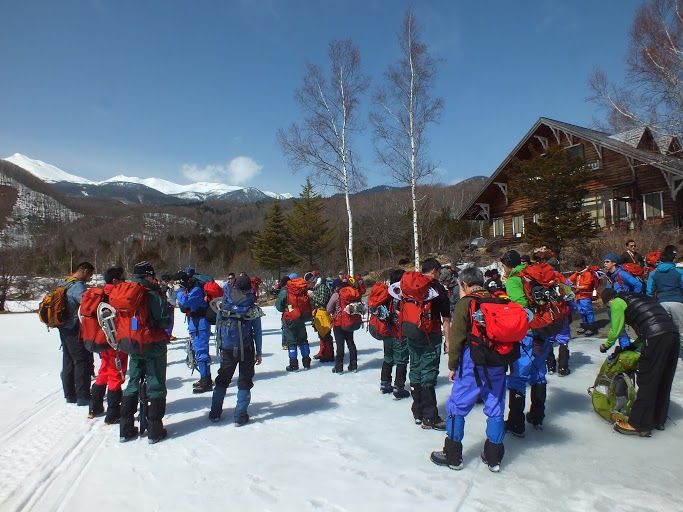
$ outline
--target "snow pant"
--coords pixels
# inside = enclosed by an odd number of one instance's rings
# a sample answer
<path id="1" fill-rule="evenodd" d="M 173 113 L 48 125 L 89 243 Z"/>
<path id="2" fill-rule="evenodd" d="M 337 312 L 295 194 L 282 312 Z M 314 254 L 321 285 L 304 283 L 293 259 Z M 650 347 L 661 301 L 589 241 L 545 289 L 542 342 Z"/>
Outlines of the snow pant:
<path id="1" fill-rule="evenodd" d="M 648 431 L 655 427 L 664 425 L 667 418 L 670 400 L 670 393 L 680 351 L 680 346 L 677 334 L 673 333 L 666 333 L 645 339 L 643 343 L 636 373 L 636 380 L 638 388 L 636 398 L 629 415 L 629 423 L 639 431 Z"/>
<path id="2" fill-rule="evenodd" d="M 456 372 L 450 396 L 446 404 L 446 410 L 448 417 L 446 421 L 447 436 L 454 441 L 461 442 L 464 436 L 465 418 L 480 397 L 484 403 L 484 413 L 487 417 L 486 437 L 491 443 L 502 444 L 505 432 L 504 424 L 506 367 L 487 367 L 476 365 L 472 361 L 469 348 L 465 348 L 462 355 L 461 366 Z"/>
<path id="3" fill-rule="evenodd" d="M 302 358 L 310 357 L 310 347 L 309 347 L 305 322 L 301 320 L 296 320 L 291 322 L 283 322 L 283 334 L 287 344 L 288 353 L 290 361 L 298 359 L 298 351 L 300 351 Z"/>
<path id="4" fill-rule="evenodd" d="M 334 340 L 331 331 L 323 337 L 320 337 L 319 350 L 318 355 L 320 360 L 324 362 L 334 360 Z"/>
<path id="5" fill-rule="evenodd" d="M 94 369 L 94 363 L 93 354 L 86 349 L 83 343 L 78 340 L 78 329 L 74 330 L 59 329 L 62 352 L 63 352 L 61 377 L 64 395 L 65 398 L 70 401 L 81 400 L 90 401 L 90 385 L 91 379 Z"/>
<path id="6" fill-rule="evenodd" d="M 210 366 L 211 360 L 209 352 L 209 341 L 211 333 L 211 323 L 202 315 L 200 316 L 188 316 L 188 331 L 191 338 L 197 366 L 201 379 L 211 380 Z"/>
<path id="7" fill-rule="evenodd" d="M 592 329 L 595 322 L 595 318 L 592 305 L 592 299 L 588 298 L 583 298 L 575 300 L 575 307 L 579 314 L 582 322 L 587 326 Z"/>
<path id="8" fill-rule="evenodd" d="M 339 372 L 343 370 L 345 347 L 345 343 L 348 348 L 349 354 L 349 371 L 353 371 L 357 369 L 357 349 L 355 344 L 353 331 L 348 331 L 336 326 L 333 329 L 334 337 L 336 345 L 335 368 Z"/>
<path id="9" fill-rule="evenodd" d="M 253 380 L 255 373 L 255 352 L 253 346 L 245 346 L 243 354 L 235 354 L 233 350 L 221 350 L 221 361 L 217 376 L 215 380 L 215 386 L 213 392 L 210 417 L 220 417 L 226 392 L 237 368 L 239 367 L 239 373 L 237 383 L 238 392 L 237 399 L 237 404 L 235 410 L 235 419 L 238 420 L 246 415 L 251 396 L 250 390 L 253 386 Z"/>
<path id="10" fill-rule="evenodd" d="M 99 352 L 101 362 L 95 383 L 102 386 L 106 385 L 110 391 L 120 391 L 124 381 L 127 368 L 128 356 L 125 352 L 117 352 L 121 363 L 121 371 L 117 370 L 116 365 L 116 351 L 110 348 L 103 351 Z"/>
<path id="11" fill-rule="evenodd" d="M 129 382 L 123 394 L 124 397 L 131 396 L 138 396 L 140 389 L 140 385 L 143 378 L 146 379 L 147 387 L 147 395 L 150 400 L 155 399 L 165 398 L 167 393 L 166 386 L 167 346 L 166 342 L 158 342 L 144 346 L 142 353 L 137 354 L 135 353 L 129 354 L 128 372 Z"/>
<path id="12" fill-rule="evenodd" d="M 568 369 L 569 357 L 569 353 L 568 344 L 571 339 L 570 326 L 570 318 L 568 317 L 564 319 L 562 330 L 557 334 L 548 338 L 549 347 L 546 362 L 548 369 L 552 368 L 554 372 L 558 364 L 554 352 L 554 343 L 556 342 L 560 345 L 559 354 L 559 365 L 560 369 Z"/>
<path id="13" fill-rule="evenodd" d="M 409 360 L 409 353 L 407 343 L 401 339 L 391 337 L 383 339 L 384 355 L 380 381 L 389 385 L 392 379 L 392 368 L 396 364 L 396 379 L 394 382 L 394 386 L 399 389 L 404 389 L 406 380 L 406 370 Z"/>
<path id="14" fill-rule="evenodd" d="M 429 422 L 435 420 L 438 416 L 435 388 L 438 375 L 441 352 L 441 333 L 430 333 L 428 343 L 423 339 L 416 340 L 405 336 L 403 342 L 407 343 L 409 354 L 409 377 L 413 402 L 411 408 L 414 418 Z"/>
<path id="15" fill-rule="evenodd" d="M 662 307 L 668 312 L 671 317 L 675 327 L 677 329 L 679 338 L 679 344 L 683 347 L 683 303 L 675 302 L 661 302 Z"/>
<path id="16" fill-rule="evenodd" d="M 508 423 L 508 428 L 518 433 L 524 433 L 524 414 L 526 390 L 527 385 L 531 386 L 531 404 L 528 418 L 536 425 L 541 425 L 544 418 L 546 395 L 546 377 L 547 369 L 546 362 L 551 344 L 546 338 L 534 335 L 530 331 L 521 342 L 520 351 L 520 358 L 512 364 L 510 372 L 506 379 L 506 385 L 510 392 Z"/>

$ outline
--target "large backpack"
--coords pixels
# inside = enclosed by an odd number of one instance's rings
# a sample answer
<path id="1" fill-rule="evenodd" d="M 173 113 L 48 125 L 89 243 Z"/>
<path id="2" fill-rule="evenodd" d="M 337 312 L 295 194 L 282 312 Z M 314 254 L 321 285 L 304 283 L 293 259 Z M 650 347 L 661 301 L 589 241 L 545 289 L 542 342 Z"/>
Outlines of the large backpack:
<path id="1" fill-rule="evenodd" d="M 517 360 L 520 355 L 520 342 L 526 335 L 529 328 L 529 318 L 526 310 L 520 305 L 512 301 L 506 296 L 484 297 L 476 295 L 468 295 L 471 299 L 468 315 L 470 327 L 468 334 L 468 343 L 472 360 L 476 365 L 493 366 L 506 366 Z"/>
<path id="2" fill-rule="evenodd" d="M 588 389 L 594 410 L 603 418 L 611 423 L 617 420 L 627 420 L 636 397 L 636 389 L 634 383 L 634 378 L 640 356 L 639 352 L 632 350 L 620 351 L 617 357 L 611 360 L 607 357 L 601 367 L 593 385 Z"/>
<path id="3" fill-rule="evenodd" d="M 563 327 L 564 320 L 570 313 L 569 303 L 574 297 L 570 287 L 564 283 L 564 276 L 556 271 L 546 263 L 539 263 L 526 267 L 520 274 L 525 294 L 530 308 L 535 315 L 528 326 L 537 334 L 541 336 L 553 336 L 559 333 Z"/>
<path id="4" fill-rule="evenodd" d="M 100 352 L 110 348 L 103 330 L 98 320 L 98 306 L 102 303 L 107 301 L 107 296 L 103 288 L 89 288 L 83 293 L 79 310 L 79 317 L 80 323 L 79 338 L 84 344 L 85 348 L 91 352 Z"/>
<path id="5" fill-rule="evenodd" d="M 369 314 L 368 331 L 372 337 L 379 340 L 383 340 L 392 336 L 392 314 L 391 314 L 393 299 L 389 294 L 388 287 L 385 283 L 377 282 L 371 289 L 368 298 L 368 310 Z"/>
<path id="6" fill-rule="evenodd" d="M 263 311 L 255 304 L 255 297 L 252 291 L 245 293 L 237 288 L 226 287 L 218 318 L 218 326 L 216 332 L 218 346 L 223 350 L 233 350 L 234 356 L 243 360 L 245 345 L 254 346 L 254 335 L 252 321 L 264 315 Z"/>
<path id="7" fill-rule="evenodd" d="M 303 278 L 296 278 L 288 281 L 286 285 L 287 295 L 287 305 L 283 315 L 284 320 L 289 322 L 300 319 L 306 321 L 312 319 L 310 301 L 307 293 L 309 289 L 308 284 Z"/>
<path id="8" fill-rule="evenodd" d="M 148 310 L 147 288 L 141 284 L 133 281 L 126 281 L 115 286 L 109 294 L 109 303 L 116 311 L 116 316 L 114 321 L 116 329 L 116 340 L 119 344 L 121 350 L 128 353 L 141 351 L 144 345 L 162 341 L 168 341 L 169 336 L 162 327 L 153 325 Z"/>
<path id="9" fill-rule="evenodd" d="M 77 281 L 73 280 L 68 280 L 65 285 L 59 286 L 54 290 L 46 294 L 39 305 L 38 312 L 39 317 L 42 323 L 46 324 L 47 328 L 58 328 L 64 326 L 69 320 L 67 301 L 67 290 Z"/>
<path id="10" fill-rule="evenodd" d="M 431 332 L 436 331 L 439 324 L 439 314 L 432 311 L 433 302 L 431 288 L 431 278 L 417 271 L 409 271 L 404 273 L 400 281 L 401 301 L 399 316 L 399 323 L 402 335 L 409 338 L 419 340 L 424 338 L 428 340 Z"/>
<path id="11" fill-rule="evenodd" d="M 636 263 L 623 263 L 621 266 L 622 268 L 636 278 L 641 279 L 644 275 L 644 268 L 640 265 Z"/>
<path id="12" fill-rule="evenodd" d="M 351 332 L 359 329 L 362 325 L 362 316 L 365 312 L 365 307 L 361 301 L 362 297 L 360 291 L 352 286 L 344 286 L 338 290 L 339 300 L 339 306 L 337 312 L 338 313 L 336 325 L 340 327 L 342 330 Z"/>
<path id="13" fill-rule="evenodd" d="M 223 288 L 214 280 L 204 284 L 203 289 L 205 297 L 205 301 L 208 303 L 215 299 L 223 297 Z M 211 325 L 216 325 L 216 313 L 210 306 L 206 310 L 205 316 Z"/>

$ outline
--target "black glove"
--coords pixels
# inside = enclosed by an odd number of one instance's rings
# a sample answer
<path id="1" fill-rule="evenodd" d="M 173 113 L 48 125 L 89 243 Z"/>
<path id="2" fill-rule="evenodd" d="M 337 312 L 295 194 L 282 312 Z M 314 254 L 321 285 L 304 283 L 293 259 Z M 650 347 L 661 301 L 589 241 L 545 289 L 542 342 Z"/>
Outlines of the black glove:
<path id="1" fill-rule="evenodd" d="M 602 353 L 606 353 L 608 349 L 604 344 L 601 344 L 599 348 L 600 352 Z"/>

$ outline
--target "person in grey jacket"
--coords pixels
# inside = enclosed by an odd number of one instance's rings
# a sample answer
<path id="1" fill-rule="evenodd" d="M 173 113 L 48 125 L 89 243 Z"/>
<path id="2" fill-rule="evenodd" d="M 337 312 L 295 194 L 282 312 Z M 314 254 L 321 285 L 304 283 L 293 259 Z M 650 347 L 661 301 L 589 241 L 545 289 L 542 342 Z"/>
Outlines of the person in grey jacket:
<path id="1" fill-rule="evenodd" d="M 79 406 L 90 406 L 90 383 L 94 367 L 93 354 L 87 350 L 84 345 L 79 339 L 79 333 L 80 325 L 78 317 L 78 310 L 80 306 L 81 298 L 86 289 L 86 283 L 91 279 L 94 272 L 94 266 L 88 262 L 82 262 L 77 266 L 76 270 L 65 279 L 60 285 L 66 287 L 67 307 L 67 313 L 68 319 L 63 326 L 59 327 L 59 331 L 63 355 L 61 377 L 64 394 L 67 403 L 75 403 Z"/>

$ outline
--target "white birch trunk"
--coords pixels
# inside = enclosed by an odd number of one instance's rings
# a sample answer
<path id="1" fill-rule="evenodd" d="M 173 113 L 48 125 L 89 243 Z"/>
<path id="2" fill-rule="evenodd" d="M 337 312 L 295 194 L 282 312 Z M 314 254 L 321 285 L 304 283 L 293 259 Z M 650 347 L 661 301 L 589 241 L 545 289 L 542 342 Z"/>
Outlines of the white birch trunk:
<path id="1" fill-rule="evenodd" d="M 411 74 L 410 79 L 409 116 L 409 134 L 411 153 L 410 164 L 411 166 L 410 173 L 413 219 L 414 251 L 415 265 L 416 272 L 420 270 L 420 265 L 419 242 L 417 208 L 416 188 L 417 170 L 415 136 L 414 120 L 415 110 L 414 100 L 415 88 L 415 71 L 413 62 L 412 39 L 412 34 L 409 30 L 413 23 L 409 24 L 408 43 L 408 52 Z"/>

